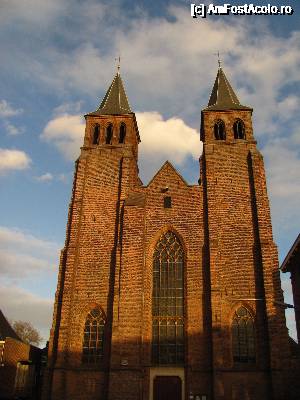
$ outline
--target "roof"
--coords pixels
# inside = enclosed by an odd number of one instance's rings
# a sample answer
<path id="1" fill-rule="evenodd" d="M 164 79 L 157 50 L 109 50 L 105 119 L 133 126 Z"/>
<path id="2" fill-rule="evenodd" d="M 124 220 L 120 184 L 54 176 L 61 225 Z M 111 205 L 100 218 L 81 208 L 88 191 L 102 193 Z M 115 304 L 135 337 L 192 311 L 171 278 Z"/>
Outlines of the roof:
<path id="1" fill-rule="evenodd" d="M 0 311 L 0 340 L 4 340 L 8 337 L 16 339 L 20 341 L 22 340 L 20 338 L 13 329 L 10 324 L 5 317 L 1 310 Z"/>
<path id="2" fill-rule="evenodd" d="M 283 271 L 281 272 L 286 272 L 290 271 L 290 269 L 297 254 L 300 259 L 300 234 L 299 234 L 295 241 L 284 260 L 280 268 Z"/>
<path id="3" fill-rule="evenodd" d="M 132 113 L 128 100 L 124 87 L 122 79 L 118 71 L 117 72 L 99 107 L 96 111 L 90 113 L 87 115 L 119 115 Z"/>
<path id="4" fill-rule="evenodd" d="M 211 95 L 209 100 L 208 105 L 204 110 L 222 111 L 229 110 L 248 110 L 252 111 L 252 108 L 247 106 L 241 105 L 237 97 L 224 72 L 221 67 L 218 70 L 217 76 L 215 80 Z"/>

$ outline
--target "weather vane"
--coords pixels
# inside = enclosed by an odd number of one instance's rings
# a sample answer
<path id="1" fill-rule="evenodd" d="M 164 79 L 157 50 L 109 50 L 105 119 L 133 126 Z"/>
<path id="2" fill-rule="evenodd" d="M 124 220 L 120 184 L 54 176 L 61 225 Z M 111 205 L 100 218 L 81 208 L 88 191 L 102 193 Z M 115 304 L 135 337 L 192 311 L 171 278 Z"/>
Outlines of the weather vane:
<path id="1" fill-rule="evenodd" d="M 216 53 L 213 54 L 216 55 L 218 58 L 218 62 L 219 68 L 221 68 L 221 64 L 220 53 L 219 51 Z"/>

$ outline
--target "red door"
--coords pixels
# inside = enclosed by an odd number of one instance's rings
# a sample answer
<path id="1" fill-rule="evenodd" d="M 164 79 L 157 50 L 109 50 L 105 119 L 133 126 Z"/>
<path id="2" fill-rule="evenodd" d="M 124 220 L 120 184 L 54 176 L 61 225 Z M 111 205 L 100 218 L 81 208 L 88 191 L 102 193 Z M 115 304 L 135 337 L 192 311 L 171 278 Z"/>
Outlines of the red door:
<path id="1" fill-rule="evenodd" d="M 181 379 L 177 376 L 156 376 L 154 379 L 154 386 L 153 390 L 154 394 L 153 400 L 182 400 L 182 395 L 181 397 L 182 389 L 182 383 Z"/>

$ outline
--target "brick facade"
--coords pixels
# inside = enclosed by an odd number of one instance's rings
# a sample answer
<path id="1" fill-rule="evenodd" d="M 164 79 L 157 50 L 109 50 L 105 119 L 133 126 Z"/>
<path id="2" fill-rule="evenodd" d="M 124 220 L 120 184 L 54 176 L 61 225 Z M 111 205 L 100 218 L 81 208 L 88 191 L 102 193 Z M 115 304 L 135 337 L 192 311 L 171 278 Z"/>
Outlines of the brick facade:
<path id="1" fill-rule="evenodd" d="M 200 184 L 189 186 L 170 163 L 166 162 L 146 187 L 138 179 L 138 152 L 139 134 L 134 113 L 91 113 L 86 116 L 86 131 L 81 154 L 76 164 L 65 246 L 62 250 L 49 351 L 49 363 L 44 386 L 44 399 L 59 400 L 128 400 L 153 399 L 153 382 L 156 375 L 181 376 L 184 399 L 197 399 L 196 395 L 206 396 L 208 400 L 251 399 L 289 399 L 284 381 L 290 367 L 288 337 L 283 309 L 275 305 L 274 301 L 283 302 L 278 269 L 277 249 L 273 241 L 269 206 L 262 157 L 257 149 L 252 130 L 251 109 L 207 110 L 202 111 L 201 139 L 205 145 L 200 161 Z M 184 251 L 184 303 L 185 361 L 183 365 L 153 365 L 151 359 L 152 326 L 153 254 L 155 245 L 162 234 L 168 231 L 175 233 Z M 255 322 L 256 362 L 250 365 L 234 363 L 232 353 L 232 321 L 235 310 L 242 305 L 248 309 Z M 87 313 L 95 307 L 100 307 L 106 318 L 103 359 L 98 364 L 88 365 L 82 363 L 83 335 Z M 232 125 L 238 117 L 245 123 L 245 139 L 234 139 Z M 217 141 L 214 136 L 214 122 L 220 118 L 225 122 L 226 139 Z M 121 123 L 126 123 L 126 138 L 124 143 L 119 143 L 119 131 Z M 113 127 L 113 139 L 106 145 L 106 128 L 110 123 Z M 165 196 L 171 197 L 172 208 L 164 208 Z M 96 124 L 100 127 L 96 145 L 93 137 Z"/>

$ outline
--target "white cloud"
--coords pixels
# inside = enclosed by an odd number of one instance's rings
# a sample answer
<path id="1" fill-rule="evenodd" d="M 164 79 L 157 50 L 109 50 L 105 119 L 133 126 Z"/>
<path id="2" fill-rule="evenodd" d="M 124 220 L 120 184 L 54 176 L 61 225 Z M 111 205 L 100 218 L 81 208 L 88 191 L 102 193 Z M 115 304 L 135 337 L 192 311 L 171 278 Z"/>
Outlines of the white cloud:
<path id="1" fill-rule="evenodd" d="M 31 159 L 30 158 L 24 151 L 7 149 L 1 149 L 0 147 L 0 173 L 4 173 L 9 171 L 12 170 L 23 170 L 29 167 L 31 163 Z"/>
<path id="2" fill-rule="evenodd" d="M 47 182 L 52 181 L 54 177 L 51 173 L 47 172 L 47 173 L 41 175 L 37 177 L 36 178 L 37 181 L 42 182 Z"/>
<path id="3" fill-rule="evenodd" d="M 64 115 L 56 117 L 48 122 L 41 135 L 41 138 L 46 141 L 54 144 L 58 149 L 68 160 L 72 160 L 76 159 L 79 155 L 80 149 L 83 143 L 85 125 L 83 121 L 81 116 L 77 115 Z"/>
<path id="4" fill-rule="evenodd" d="M 300 210 L 299 206 L 300 202 L 300 163 L 299 152 L 295 146 L 293 148 L 293 142 L 286 139 L 269 141 L 262 150 L 262 154 L 264 155 L 267 178 L 268 190 L 272 214 L 272 219 L 274 231 L 281 235 L 289 235 L 291 241 L 295 233 L 299 228 Z"/>
<path id="5" fill-rule="evenodd" d="M 178 165 L 183 165 L 187 158 L 191 157 L 197 161 L 202 151 L 202 144 L 200 141 L 199 133 L 194 129 L 188 126 L 182 119 L 175 117 L 164 120 L 163 116 L 157 112 L 147 112 L 143 113 L 136 113 L 142 143 L 139 146 L 141 168 L 145 173 L 143 175 L 149 179 L 164 161 L 168 160 Z M 85 125 L 82 119 L 79 115 L 69 115 L 65 114 L 54 118 L 48 122 L 41 136 L 42 139 L 54 144 L 63 155 L 70 160 L 74 160 L 79 154 L 80 148 L 82 145 Z"/>
<path id="6" fill-rule="evenodd" d="M 153 158 L 159 158 L 164 157 L 178 164 L 182 164 L 187 156 L 191 155 L 194 159 L 198 159 L 201 153 L 202 147 L 199 134 L 196 130 L 186 125 L 182 119 L 175 117 L 165 120 L 164 120 L 162 115 L 157 112 L 146 112 L 142 113 L 137 113 L 136 115 L 142 141 L 140 147 L 141 155 Z"/>
<path id="7" fill-rule="evenodd" d="M 23 110 L 21 109 L 15 109 L 4 99 L 0 101 L 0 117 L 8 118 L 19 114 L 23 112 Z"/>
<path id="8" fill-rule="evenodd" d="M 157 112 L 136 113 L 141 140 L 139 147 L 140 157 L 140 165 L 142 173 L 144 179 L 150 179 L 166 160 L 168 160 L 177 165 L 183 165 L 187 158 L 190 157 L 197 161 L 202 151 L 202 144 L 200 141 L 199 133 L 194 129 L 188 126 L 182 119 L 175 117 L 164 120 L 162 115 Z"/>
<path id="9" fill-rule="evenodd" d="M 64 103 L 60 105 L 53 110 L 53 114 L 57 117 L 58 116 L 63 116 L 73 114 L 71 115 L 78 114 L 79 114 L 83 103 L 82 101 L 78 101 L 76 102 Z"/>
<path id="10" fill-rule="evenodd" d="M 268 169 L 269 189 L 272 197 L 291 198 L 296 196 L 299 200 L 300 205 L 300 161 L 297 150 L 288 147 L 288 143 L 285 141 L 275 141 L 271 143 L 270 142 L 264 147 L 263 151 Z"/>
<path id="11" fill-rule="evenodd" d="M 45 298 L 34 294 L 16 285 L 9 285 L 8 287 L 0 286 L 1 309 L 8 320 L 19 320 L 31 322 L 35 328 L 39 330 L 45 341 L 49 339 L 49 331 L 52 320 L 52 313 L 54 300 L 49 298 Z"/>
<path id="12" fill-rule="evenodd" d="M 1 6 L 1 11 L 0 20 L 2 24 L 6 23 L 19 22 L 36 23 L 39 25 L 49 22 L 61 12 L 65 8 L 66 0 L 27 0 L 23 1 L 13 0 L 3 0 Z"/>
<path id="13" fill-rule="evenodd" d="M 22 127 L 18 127 L 6 121 L 5 121 L 4 125 L 6 130 L 8 134 L 8 135 L 15 136 L 24 133 L 24 128 Z"/>
<path id="14" fill-rule="evenodd" d="M 55 273 L 57 269 L 59 252 L 59 247 L 57 243 L 52 242 L 40 239 L 30 234 L 15 228 L 11 228 L 0 226 L 0 272 L 5 279 L 16 282 L 24 279 L 43 274 L 47 275 Z"/>
<path id="15" fill-rule="evenodd" d="M 289 95 L 282 100 L 283 101 L 278 102 L 278 112 L 280 116 L 280 118 L 284 121 L 286 121 L 290 119 L 295 117 L 300 105 L 300 99 L 298 96 L 294 95 Z"/>

